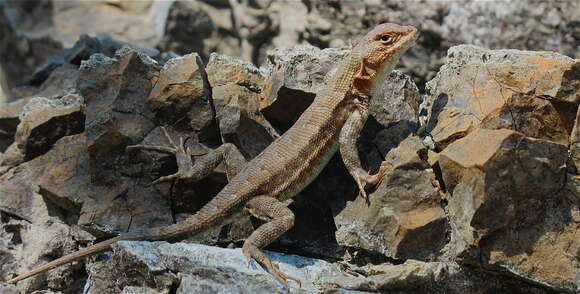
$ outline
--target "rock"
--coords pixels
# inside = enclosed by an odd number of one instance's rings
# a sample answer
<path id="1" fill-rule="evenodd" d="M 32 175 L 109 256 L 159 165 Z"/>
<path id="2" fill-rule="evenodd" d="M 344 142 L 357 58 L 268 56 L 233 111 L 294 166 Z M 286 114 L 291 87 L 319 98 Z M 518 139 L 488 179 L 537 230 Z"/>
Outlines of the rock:
<path id="1" fill-rule="evenodd" d="M 159 73 L 159 77 L 147 99 L 148 107 L 162 120 L 164 124 L 173 125 L 181 121 L 188 122 L 190 127 L 196 135 L 203 134 L 210 132 L 215 115 L 211 101 L 211 93 L 204 68 L 203 63 L 198 54 L 194 53 L 181 57 L 173 58 L 166 63 Z"/>
<path id="2" fill-rule="evenodd" d="M 86 286 L 88 293 L 101 293 L 106 289 L 116 289 L 111 293 L 169 293 L 170 289 L 177 289 L 175 293 L 281 293 L 285 291 L 276 280 L 252 261 L 248 267 L 248 262 L 239 249 L 226 249 L 194 244 L 169 244 L 165 242 L 122 242 L 113 245 L 114 253 L 106 263 L 91 263 L 91 274 Z M 550 293 L 544 289 L 514 280 L 506 280 L 498 276 L 474 271 L 439 262 L 423 262 L 412 260 L 397 265 L 387 264 L 359 267 L 342 263 L 331 263 L 316 259 L 277 253 L 267 251 L 267 255 L 280 265 L 280 271 L 300 278 L 303 284 L 299 289 L 295 283 L 290 281 L 291 293 L 371 293 L 382 292 L 413 293 L 486 293 L 495 289 L 504 292 L 510 292 L 520 290 L 536 294 Z"/>
<path id="3" fill-rule="evenodd" d="M 458 256 L 463 263 L 482 263 L 483 267 L 499 271 L 506 271 L 534 283 L 548 286 L 555 290 L 571 292 L 577 291 L 580 284 L 577 278 L 580 270 L 574 258 L 580 247 L 577 236 L 579 229 L 578 223 L 570 223 L 570 214 L 573 209 L 563 198 L 567 147 L 550 141 L 526 137 L 521 133 L 506 129 L 496 130 L 478 129 L 451 144 L 441 152 L 439 162 L 443 181 L 449 194 L 447 208 L 452 230 L 451 239 L 445 250 L 451 256 Z"/>
<path id="4" fill-rule="evenodd" d="M 113 245 L 115 252 L 108 263 L 94 271 L 88 282 L 91 288 L 89 293 L 99 293 L 104 289 L 122 289 L 128 286 L 145 285 L 162 293 L 173 287 L 177 287 L 177 293 L 213 292 L 218 293 L 277 293 L 283 290 L 282 285 L 255 263 L 248 267 L 248 261 L 239 249 L 226 249 L 194 244 L 169 244 L 165 242 L 123 242 Z M 328 281 L 333 281 L 348 276 L 336 266 L 322 260 L 290 255 L 268 252 L 269 257 L 280 265 L 280 270 L 288 274 L 296 276 L 302 280 L 302 285 L 299 289 L 294 282 L 289 282 L 293 293 L 307 293 L 318 292 L 321 288 L 328 287 L 334 288 Z"/>
<path id="5" fill-rule="evenodd" d="M 436 100 L 432 104 L 427 130 L 442 148 L 451 142 L 482 126 L 482 121 L 497 121 L 489 124 L 493 127 L 504 127 L 525 132 L 529 135 L 559 141 L 568 140 L 564 134 L 552 134 L 565 123 L 567 129 L 571 129 L 571 119 L 565 117 L 572 111 L 560 111 L 561 108 L 576 108 L 579 101 L 580 93 L 577 88 L 573 90 L 569 89 L 580 79 L 580 75 L 573 74 L 577 71 L 578 62 L 568 57 L 556 53 L 507 50 L 486 50 L 473 46 L 462 45 L 449 49 L 448 60 L 435 79 L 429 82 L 427 88 L 429 96 Z M 551 118 L 545 121 L 535 118 L 535 125 L 529 123 L 527 129 L 519 129 L 517 123 L 532 117 L 542 117 L 547 110 Z M 530 102 L 534 103 L 533 110 L 527 107 Z M 530 115 L 530 109 L 538 112 Z M 515 117 L 511 118 L 512 107 Z"/>
<path id="6" fill-rule="evenodd" d="M 0 250 L 2 257 L 0 264 L 2 281 L 13 277 L 18 273 L 22 273 L 64 254 L 72 253 L 78 249 L 78 243 L 87 243 L 91 238 L 77 229 L 69 227 L 66 223 L 71 221 L 69 214 L 42 196 L 40 188 L 33 184 L 34 178 L 33 171 L 25 164 L 12 169 L 0 177 L 0 192 L 3 196 L 0 200 L 0 212 L 2 216 L 0 220 Z M 79 271 L 81 267 L 79 262 L 75 262 L 50 273 L 36 276 L 17 285 L 19 290 L 27 293 L 48 287 L 61 291 L 67 289 L 74 291 L 80 290 L 77 282 L 80 277 Z"/>
<path id="7" fill-rule="evenodd" d="M 237 146 L 246 158 L 253 158 L 278 137 L 278 133 L 259 111 L 260 93 L 264 83 L 264 77 L 261 71 L 250 63 L 222 55 L 212 54 L 206 68 L 209 83 L 212 87 L 212 95 L 217 115 L 222 142 L 232 143 Z"/>
<path id="8" fill-rule="evenodd" d="M 83 61 L 80 68 L 81 74 L 79 78 L 79 92 L 85 98 L 87 115 L 85 126 L 87 133 L 87 142 L 91 156 L 95 159 L 99 155 L 108 153 L 117 148 L 140 142 L 153 127 L 153 113 L 147 108 L 145 99 L 151 91 L 154 80 L 158 75 L 156 62 L 148 57 L 126 47 L 117 52 L 114 59 L 98 54 L 92 55 L 88 61 Z M 105 158 L 98 158 L 101 163 Z"/>
<path id="9" fill-rule="evenodd" d="M 214 53 L 211 54 L 205 70 L 207 73 L 209 83 L 212 88 L 230 84 L 236 84 L 248 88 L 248 89 L 259 93 L 266 83 L 264 75 L 265 73 L 249 62 L 225 55 Z"/>
<path id="10" fill-rule="evenodd" d="M 116 2 L 112 5 L 105 2 L 77 3 L 67 3 L 55 1 L 53 5 L 53 10 L 50 14 L 54 20 L 52 26 L 49 31 L 51 36 L 66 46 L 72 45 L 81 34 L 98 35 L 102 33 L 110 34 L 113 38 L 144 47 L 153 47 L 161 40 L 168 11 L 173 1 L 158 2 L 154 1 L 125 2 Z"/>
<path id="11" fill-rule="evenodd" d="M 84 107 L 81 103 L 82 98 L 76 95 L 67 95 L 61 99 L 55 100 L 51 100 L 41 97 L 34 98 L 29 101 L 24 108 L 31 108 L 21 115 L 21 121 L 17 128 L 15 139 L 17 146 L 22 152 L 26 160 L 32 159 L 47 152 L 57 140 L 65 136 L 76 134 L 80 133 L 84 131 L 85 118 Z"/>
<path id="12" fill-rule="evenodd" d="M 260 103 L 260 109 L 268 119 L 279 129 L 284 131 L 291 127 L 300 115 L 312 102 L 316 94 L 324 85 L 325 78 L 329 75 L 334 66 L 348 54 L 348 50 L 334 49 L 321 50 L 312 46 L 297 46 L 289 49 L 278 49 L 268 52 L 268 63 L 266 67 L 269 73 L 262 95 Z"/>
<path id="13" fill-rule="evenodd" d="M 396 123 L 402 123 L 410 125 L 412 133 L 417 127 L 419 112 L 419 106 L 421 99 L 418 88 L 410 77 L 399 71 L 393 71 L 386 80 L 377 96 L 372 99 L 369 108 L 369 112 L 379 124 L 386 127 Z"/>
<path id="14" fill-rule="evenodd" d="M 17 127 L 20 122 L 19 117 L 25 105 L 28 103 L 29 99 L 21 99 L 8 103 L 0 104 L 0 152 L 4 152 L 14 141 L 14 136 L 16 132 Z"/>
<path id="15" fill-rule="evenodd" d="M 571 169 L 575 169 L 577 175 L 580 170 L 580 107 L 578 109 L 572 132 L 570 136 L 570 160 L 569 164 Z"/>
<path id="16" fill-rule="evenodd" d="M 446 243 L 447 220 L 443 209 L 440 204 L 439 190 L 434 173 L 423 159 L 427 151 L 418 137 L 409 137 L 396 148 L 390 151 L 386 160 L 393 166 L 375 192 L 370 195 L 370 207 L 360 196 L 352 202 L 347 203 L 346 207 L 334 218 L 337 226 L 336 238 L 340 245 L 362 249 L 383 254 L 388 257 L 396 259 L 431 259 L 441 254 L 441 250 Z"/>
<path id="17" fill-rule="evenodd" d="M 258 95 L 244 87 L 233 84 L 229 85 L 214 87 L 213 92 L 214 102 L 216 106 L 217 118 L 223 142 L 232 143 L 237 146 L 246 158 L 253 158 L 280 136 L 277 132 L 261 114 L 258 108 Z"/>
<path id="18" fill-rule="evenodd" d="M 564 105 L 552 103 L 547 100 L 537 96 L 514 93 L 500 108 L 486 116 L 481 122 L 481 127 L 488 129 L 512 129 L 523 133 L 529 137 L 548 140 L 565 145 L 569 143 L 572 124 L 571 123 L 576 107 L 572 105 Z"/>

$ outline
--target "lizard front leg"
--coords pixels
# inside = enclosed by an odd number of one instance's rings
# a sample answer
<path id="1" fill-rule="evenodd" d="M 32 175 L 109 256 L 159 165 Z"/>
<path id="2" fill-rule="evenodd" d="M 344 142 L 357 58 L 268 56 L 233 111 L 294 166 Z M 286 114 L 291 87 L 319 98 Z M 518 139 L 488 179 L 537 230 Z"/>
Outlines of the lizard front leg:
<path id="1" fill-rule="evenodd" d="M 289 287 L 287 280 L 292 280 L 296 282 L 300 285 L 301 283 L 299 279 L 281 272 L 277 264 L 273 263 L 267 255 L 260 249 L 268 245 L 276 240 L 284 233 L 294 226 L 295 217 L 291 210 L 286 205 L 275 198 L 267 196 L 256 196 L 247 202 L 245 209 L 254 216 L 266 222 L 257 229 L 246 239 L 242 248 L 243 253 L 247 258 L 252 259 L 259 263 L 263 269 L 272 275 L 288 289 Z"/>
<path id="2" fill-rule="evenodd" d="M 359 189 L 359 196 L 363 197 L 368 204 L 371 204 L 365 190 L 366 184 L 370 184 L 375 185 L 379 184 L 388 168 L 388 164 L 383 161 L 377 174 L 371 175 L 366 171 L 362 167 L 357 148 L 357 140 L 362 129 L 368 117 L 367 112 L 358 108 L 348 117 L 341 131 L 339 138 L 339 142 L 340 154 L 347 169 L 355 181 Z"/>
<path id="3" fill-rule="evenodd" d="M 161 129 L 172 147 L 159 146 L 137 145 L 128 146 L 126 150 L 135 150 L 139 149 L 167 153 L 175 155 L 178 167 L 178 171 L 171 175 L 161 177 L 152 183 L 158 183 L 175 179 L 180 180 L 191 180 L 196 181 L 204 178 L 210 174 L 221 162 L 225 163 L 228 180 L 231 180 L 241 169 L 245 165 L 246 160 L 234 144 L 228 143 L 223 144 L 219 147 L 205 154 L 192 154 L 191 150 L 185 147 L 183 138 L 182 137 L 177 145 L 164 127 Z M 194 163 L 191 156 L 201 155 Z"/>

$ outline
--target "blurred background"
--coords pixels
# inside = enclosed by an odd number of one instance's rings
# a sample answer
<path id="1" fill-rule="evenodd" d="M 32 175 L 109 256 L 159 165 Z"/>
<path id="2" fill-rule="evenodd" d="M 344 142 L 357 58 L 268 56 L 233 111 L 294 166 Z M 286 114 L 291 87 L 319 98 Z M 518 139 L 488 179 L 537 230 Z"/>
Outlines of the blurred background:
<path id="1" fill-rule="evenodd" d="M 263 64 L 266 51 L 273 48 L 284 48 L 306 43 L 322 48 L 348 46 L 370 27 L 382 22 L 390 22 L 415 25 L 423 31 L 418 44 L 404 56 L 399 68 L 412 76 L 422 92 L 426 81 L 432 78 L 443 63 L 448 47 L 465 43 L 492 49 L 506 48 L 555 51 L 576 58 L 580 58 L 580 1 L 574 0 L 479 1 L 461 0 L 437 1 L 399 0 L 176 0 L 0 0 L 0 102 L 10 101 L 26 95 L 26 87 L 39 85 L 59 62 L 80 63 L 83 53 L 74 60 L 63 60 L 62 48 L 71 48 L 87 53 L 109 49 L 109 55 L 124 42 L 140 48 L 155 59 L 161 60 L 197 51 L 206 62 L 210 53 L 215 52 L 243 58 L 259 65 Z M 95 39 L 78 41 L 83 33 Z M 90 46 L 108 47 L 96 50 Z"/>

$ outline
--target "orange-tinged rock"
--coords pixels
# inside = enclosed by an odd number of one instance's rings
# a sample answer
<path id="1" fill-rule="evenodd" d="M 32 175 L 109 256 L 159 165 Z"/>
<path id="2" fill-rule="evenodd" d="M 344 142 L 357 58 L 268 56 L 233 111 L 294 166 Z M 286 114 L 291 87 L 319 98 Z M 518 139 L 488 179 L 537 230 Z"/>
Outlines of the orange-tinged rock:
<path id="1" fill-rule="evenodd" d="M 487 50 L 474 46 L 462 45 L 451 48 L 448 53 L 447 62 L 441 69 L 436 78 L 427 84 L 428 96 L 435 100 L 431 105 L 437 105 L 439 109 L 431 109 L 432 116 L 427 129 L 435 141 L 443 147 L 448 144 L 480 127 L 483 121 L 493 119 L 499 115 L 507 112 L 506 108 L 513 109 L 520 113 L 531 111 L 538 115 L 544 115 L 545 107 L 525 109 L 524 105 L 514 102 L 515 97 L 529 96 L 531 100 L 545 100 L 553 108 L 570 108 L 571 111 L 555 111 L 550 113 L 550 117 L 558 117 L 549 121 L 562 120 L 561 127 L 570 130 L 571 126 L 569 116 L 570 112 L 574 113 L 580 100 L 580 61 L 552 52 L 540 52 L 509 50 Z M 503 128 L 518 130 L 518 119 L 504 116 Z M 541 120 L 533 137 L 550 139 L 562 143 L 569 138 L 555 138 L 545 137 L 541 131 L 544 125 Z M 533 102 L 539 105 L 543 102 Z"/>
<path id="2" fill-rule="evenodd" d="M 580 289 L 580 267 L 576 260 L 580 247 L 580 224 L 570 218 L 578 208 L 578 204 L 568 199 L 574 199 L 577 192 L 564 188 L 567 180 L 565 164 L 567 159 L 567 146 L 549 141 L 530 138 L 521 133 L 505 129 L 493 130 L 477 129 L 465 137 L 454 142 L 442 151 L 438 161 L 444 183 L 449 195 L 447 209 L 452 230 L 450 242 L 444 250 L 453 258 L 458 258 L 465 263 L 481 263 L 483 267 L 512 273 L 527 280 L 570 292 Z M 577 190 L 577 186 L 567 185 L 573 189 Z"/>

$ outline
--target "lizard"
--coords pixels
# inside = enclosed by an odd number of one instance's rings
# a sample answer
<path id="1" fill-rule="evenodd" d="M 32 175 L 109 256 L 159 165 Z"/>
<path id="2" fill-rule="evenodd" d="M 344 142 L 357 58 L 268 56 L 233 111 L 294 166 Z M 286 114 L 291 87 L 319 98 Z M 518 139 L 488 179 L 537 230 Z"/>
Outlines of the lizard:
<path id="1" fill-rule="evenodd" d="M 220 192 L 194 214 L 172 225 L 127 232 L 59 258 L 27 273 L 21 274 L 7 282 L 14 283 L 64 264 L 111 249 L 112 244 L 121 240 L 166 240 L 187 233 L 196 233 L 227 222 L 232 216 L 245 210 L 264 222 L 243 243 L 242 252 L 250 260 L 254 260 L 285 287 L 289 288 L 288 279 L 300 284 L 300 280 L 281 271 L 261 249 L 273 242 L 294 225 L 295 216 L 284 202 L 297 194 L 314 180 L 335 153 L 339 150 L 344 163 L 359 188 L 359 196 L 369 202 L 365 189 L 366 184 L 377 185 L 386 173 L 388 165 L 383 161 L 377 173 L 372 175 L 362 167 L 357 148 L 356 141 L 367 119 L 370 99 L 377 94 L 388 75 L 393 69 L 404 52 L 414 44 L 420 31 L 412 26 L 405 26 L 389 23 L 384 23 L 376 26 L 365 35 L 340 64 L 334 74 L 316 96 L 314 100 L 289 130 L 272 143 L 234 175 Z M 184 147 L 183 138 L 176 144 L 165 131 L 171 147 L 136 145 L 126 148 L 151 150 L 174 154 L 178 163 L 178 171 L 174 174 L 159 178 L 156 182 L 190 178 L 199 179 L 206 175 L 231 154 L 239 152 L 232 144 L 226 143 L 194 163 L 189 149 Z"/>

